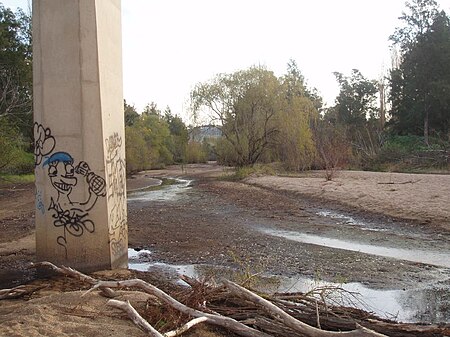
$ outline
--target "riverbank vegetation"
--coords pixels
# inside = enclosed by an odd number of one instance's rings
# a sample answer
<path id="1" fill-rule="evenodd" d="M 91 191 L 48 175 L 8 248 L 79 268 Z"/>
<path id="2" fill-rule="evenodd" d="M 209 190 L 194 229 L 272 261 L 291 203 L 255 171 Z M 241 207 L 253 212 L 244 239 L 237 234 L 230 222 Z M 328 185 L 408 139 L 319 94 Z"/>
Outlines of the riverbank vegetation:
<path id="1" fill-rule="evenodd" d="M 211 80 L 196 84 L 191 93 L 191 109 L 194 126 L 187 126 L 177 112 L 172 112 L 168 107 L 162 112 L 155 103 L 150 103 L 141 111 L 124 101 L 124 117 L 126 128 L 126 154 L 128 174 L 141 170 L 159 168 L 176 163 L 182 164 L 217 160 L 222 164 L 241 167 L 278 162 L 284 170 L 297 171 L 312 169 L 325 169 L 330 175 L 336 168 L 413 172 L 448 172 L 450 161 L 450 20 L 434 0 L 409 0 L 398 26 L 390 38 L 393 53 L 391 69 L 377 80 L 367 78 L 356 68 L 350 74 L 334 73 L 340 89 L 333 106 L 325 106 L 317 89 L 309 87 L 296 62 L 290 59 L 285 75 L 278 76 L 265 66 L 255 66 L 232 73 L 217 74 Z M 15 13 L 0 4 L 0 149 L 0 173 L 18 174 L 32 172 L 34 144 L 32 137 L 32 75 L 31 26 L 30 16 L 19 10 Z M 195 125 L 195 119 L 201 116 L 209 125 Z"/>

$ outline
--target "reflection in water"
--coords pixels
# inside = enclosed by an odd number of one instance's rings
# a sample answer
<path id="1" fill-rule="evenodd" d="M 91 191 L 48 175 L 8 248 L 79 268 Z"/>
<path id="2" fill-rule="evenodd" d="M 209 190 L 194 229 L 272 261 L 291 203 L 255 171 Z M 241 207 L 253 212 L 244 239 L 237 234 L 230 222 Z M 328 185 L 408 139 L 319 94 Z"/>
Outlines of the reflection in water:
<path id="1" fill-rule="evenodd" d="M 133 201 L 142 201 L 140 202 L 149 201 L 166 201 L 175 200 L 180 197 L 182 193 L 190 189 L 190 185 L 193 180 L 189 180 L 174 178 L 174 184 L 168 185 L 163 185 L 156 187 L 158 188 L 151 187 L 147 189 L 144 189 L 131 192 L 127 195 L 128 202 Z"/>
<path id="2" fill-rule="evenodd" d="M 339 287 L 356 295 L 352 296 L 341 296 L 343 293 L 336 292 L 334 298 L 332 293 L 328 299 L 339 305 L 348 305 L 372 312 L 381 317 L 404 322 L 441 323 L 450 323 L 450 285 L 437 285 L 433 288 L 428 288 L 408 290 L 389 290 L 371 289 L 359 283 L 351 283 L 341 284 L 314 280 L 300 276 L 291 277 L 266 275 L 262 276 L 264 287 L 258 287 L 258 290 L 268 292 L 308 292 L 319 287 Z M 178 284 L 187 285 L 177 278 L 182 274 L 196 279 L 208 277 L 212 275 L 221 278 L 233 279 L 237 272 L 222 266 L 194 265 L 173 265 L 156 262 L 145 262 L 151 260 L 151 252 L 147 250 L 142 250 L 138 252 L 133 249 L 129 249 L 129 268 L 134 270 L 160 272 L 166 275 L 170 279 L 177 279 Z M 272 281 L 276 278 L 277 282 Z"/>
<path id="3" fill-rule="evenodd" d="M 337 298 L 329 298 L 333 301 L 339 302 L 343 305 L 353 306 L 374 313 L 383 318 L 393 319 L 402 322 L 414 322 L 433 323 L 450 322 L 450 285 L 436 285 L 432 288 L 428 288 L 408 290 L 388 290 L 372 289 L 356 282 L 341 284 L 319 281 L 315 281 L 307 278 L 299 277 L 291 278 L 281 277 L 281 284 L 278 291 L 283 292 L 301 292 L 305 293 L 319 287 L 339 287 L 349 292 L 358 294 L 356 298 L 349 296 L 341 296 L 341 293 L 336 292 Z"/>
<path id="4" fill-rule="evenodd" d="M 450 254 L 436 251 L 412 250 L 363 244 L 356 242 L 318 236 L 292 231 L 269 230 L 263 229 L 263 232 L 270 235 L 280 237 L 299 242 L 312 244 L 334 248 L 360 252 L 370 254 L 415 262 L 435 265 L 450 268 Z"/>

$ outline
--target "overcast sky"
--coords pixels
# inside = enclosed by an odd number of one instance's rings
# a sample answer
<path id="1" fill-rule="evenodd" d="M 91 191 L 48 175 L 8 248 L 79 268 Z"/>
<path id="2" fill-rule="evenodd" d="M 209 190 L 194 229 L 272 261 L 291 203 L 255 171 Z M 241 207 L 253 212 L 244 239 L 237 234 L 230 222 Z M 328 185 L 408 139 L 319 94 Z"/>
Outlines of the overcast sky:
<path id="1" fill-rule="evenodd" d="M 205 81 L 220 73 L 228 73 L 248 68 L 253 65 L 264 65 L 278 76 L 284 75 L 289 58 L 295 60 L 310 86 L 318 89 L 327 104 L 332 105 L 339 90 L 332 72 L 338 71 L 348 75 L 354 67 L 370 79 L 378 79 L 390 65 L 389 37 L 400 23 L 398 19 L 405 7 L 404 0 L 201 0 L 122 0 L 123 59 L 124 81 L 124 98 L 140 112 L 147 103 L 154 101 L 162 111 L 168 105 L 173 112 L 187 120 L 190 91 L 196 83 Z M 7 7 L 28 7 L 28 0 L 0 0 Z M 440 7 L 450 14 L 450 0 L 439 0 Z"/>

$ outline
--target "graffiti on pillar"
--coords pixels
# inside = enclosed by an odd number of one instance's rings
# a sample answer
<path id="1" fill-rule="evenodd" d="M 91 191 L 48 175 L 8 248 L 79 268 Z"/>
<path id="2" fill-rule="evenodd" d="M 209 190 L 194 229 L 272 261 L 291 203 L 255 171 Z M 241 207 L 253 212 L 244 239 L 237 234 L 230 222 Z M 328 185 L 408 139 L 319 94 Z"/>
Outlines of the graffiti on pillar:
<path id="1" fill-rule="evenodd" d="M 35 162 L 35 166 L 38 166 L 42 161 L 43 157 L 51 153 L 55 147 L 55 140 L 51 133 L 50 128 L 45 128 L 39 123 L 35 122 L 33 130 L 34 136 L 34 146 Z"/>
<path id="2" fill-rule="evenodd" d="M 38 191 L 38 189 L 35 193 L 35 206 L 37 210 L 41 212 L 42 215 L 45 214 L 45 207 L 42 199 L 42 195 L 41 191 Z"/>
<path id="3" fill-rule="evenodd" d="M 111 239 L 111 250 L 113 255 L 116 256 L 122 254 L 127 248 L 127 241 L 126 198 L 126 192 L 125 188 L 126 178 L 126 174 L 125 161 L 122 154 L 122 139 L 117 132 L 105 139 L 106 153 L 106 168 L 108 183 L 107 197 L 109 205 L 111 205 L 109 215 L 109 232 Z"/>
<path id="4" fill-rule="evenodd" d="M 89 212 L 95 205 L 99 197 L 106 197 L 106 182 L 103 178 L 91 171 L 90 167 L 85 161 L 81 161 L 76 165 L 75 161 L 71 154 L 62 151 L 56 152 L 52 152 L 56 144 L 49 128 L 44 128 L 42 125 L 35 123 L 35 129 L 40 140 L 35 140 L 35 146 L 36 162 L 39 166 L 46 155 L 41 167 L 47 170 L 47 175 L 53 188 L 54 192 L 50 198 L 50 203 L 48 210 L 52 212 L 53 222 L 54 226 L 62 229 L 62 234 L 57 237 L 57 243 L 63 247 L 67 258 L 67 239 L 68 235 L 79 237 L 86 233 L 91 233 L 95 232 L 95 225 L 89 216 Z M 86 193 L 73 193 L 75 188 L 87 189 L 87 196 L 80 200 L 73 194 L 86 196 Z M 38 203 L 37 209 L 44 208 L 44 204 Z M 38 145 L 41 149 L 37 149 Z"/>

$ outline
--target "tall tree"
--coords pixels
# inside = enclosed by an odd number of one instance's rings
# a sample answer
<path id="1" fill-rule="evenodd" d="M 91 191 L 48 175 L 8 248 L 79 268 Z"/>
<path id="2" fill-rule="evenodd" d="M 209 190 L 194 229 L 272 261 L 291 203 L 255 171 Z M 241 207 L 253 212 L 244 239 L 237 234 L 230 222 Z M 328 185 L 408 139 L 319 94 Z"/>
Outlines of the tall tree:
<path id="1" fill-rule="evenodd" d="M 127 104 L 126 100 L 124 98 L 124 118 L 125 126 L 131 126 L 139 119 L 139 115 L 136 110 L 134 106 L 135 105 L 131 105 Z"/>
<path id="2" fill-rule="evenodd" d="M 170 149 L 171 153 L 173 154 L 173 158 L 175 162 L 180 163 L 185 161 L 187 147 L 189 139 L 188 129 L 180 117 L 176 115 L 174 116 L 168 106 L 165 111 L 165 115 L 164 117 L 168 125 L 170 133 L 172 139 Z"/>
<path id="3" fill-rule="evenodd" d="M 285 98 L 282 109 L 277 120 L 277 126 L 279 130 L 277 139 L 276 148 L 277 159 L 284 163 L 285 167 L 290 170 L 300 171 L 309 168 L 312 164 L 315 153 L 315 147 L 312 134 L 311 125 L 318 119 L 318 110 L 322 105 L 320 96 L 315 97 L 306 85 L 304 78 L 294 61 L 290 60 L 288 64 L 286 75 L 281 78 L 281 82 Z"/>
<path id="4" fill-rule="evenodd" d="M 375 101 L 376 103 L 376 95 L 378 91 L 376 81 L 366 79 L 359 70 L 353 68 L 351 76 L 346 76 L 341 73 L 335 72 L 334 74 L 339 85 L 340 91 L 336 99 L 336 104 L 332 110 L 337 123 L 353 128 L 355 128 L 363 126 L 369 117 L 374 117 L 377 111 Z"/>
<path id="5" fill-rule="evenodd" d="M 253 67 L 247 70 L 239 71 L 232 74 L 219 74 L 211 81 L 198 84 L 191 93 L 192 110 L 197 113 L 203 110 L 208 114 L 212 124 L 216 124 L 221 130 L 223 135 L 235 151 L 236 155 L 236 165 L 241 166 L 255 164 L 274 140 L 275 135 L 278 131 L 274 123 L 276 117 L 281 108 L 280 102 L 283 98 L 280 84 L 273 72 L 261 67 Z"/>
<path id="6" fill-rule="evenodd" d="M 394 34 L 390 36 L 390 39 L 396 44 L 400 46 L 402 52 L 405 53 L 409 51 L 415 44 L 418 38 L 427 32 L 433 23 L 436 17 L 439 13 L 437 2 L 434 0 L 411 0 L 405 4 L 407 10 L 403 12 L 399 19 L 403 22 L 403 26 L 396 28 Z"/>
<path id="7" fill-rule="evenodd" d="M 31 18 L 21 10 L 14 13 L 0 3 L 0 112 L 0 119 L 4 124 L 6 119 L 9 124 L 19 128 L 24 133 L 30 137 L 32 120 L 32 76 L 31 31 Z"/>
<path id="8" fill-rule="evenodd" d="M 350 76 L 346 76 L 340 73 L 334 73 L 338 82 L 340 87 L 340 91 L 337 97 L 335 106 L 329 109 L 324 116 L 325 121 L 334 125 L 339 129 L 339 137 L 344 133 L 347 144 L 351 144 L 352 152 L 355 156 L 354 159 L 359 160 L 364 160 L 375 155 L 379 149 L 380 143 L 380 135 L 379 120 L 379 111 L 376 105 L 378 90 L 378 83 L 374 80 L 370 80 L 364 77 L 359 70 L 353 69 Z M 325 140 L 316 131 L 316 140 Z M 328 130 L 329 126 L 317 129 L 318 130 Z M 326 141 L 324 144 L 333 144 L 335 143 Z"/>
<path id="9" fill-rule="evenodd" d="M 434 1 L 417 0 L 408 4 L 412 14 L 403 18 L 410 26 L 408 31 L 412 34 L 403 36 L 404 40 L 400 39 L 393 41 L 400 44 L 402 48 L 402 59 L 399 68 L 391 70 L 391 91 L 390 98 L 392 105 L 392 119 L 393 131 L 398 134 L 408 134 L 423 135 L 425 144 L 429 144 L 429 134 L 432 129 L 436 134 L 445 137 L 449 136 L 450 112 L 450 27 L 449 19 L 443 11 L 439 12 Z M 421 20 L 417 19 L 417 13 L 421 14 Z"/>
<path id="10" fill-rule="evenodd" d="M 22 167 L 29 156 L 24 151 L 31 150 L 32 138 L 32 75 L 31 44 L 31 17 L 20 10 L 15 13 L 0 3 L 0 170 L 15 172 L 23 171 Z"/>

